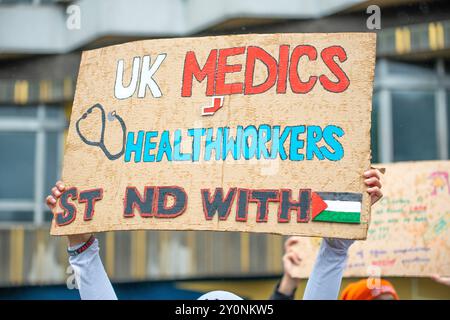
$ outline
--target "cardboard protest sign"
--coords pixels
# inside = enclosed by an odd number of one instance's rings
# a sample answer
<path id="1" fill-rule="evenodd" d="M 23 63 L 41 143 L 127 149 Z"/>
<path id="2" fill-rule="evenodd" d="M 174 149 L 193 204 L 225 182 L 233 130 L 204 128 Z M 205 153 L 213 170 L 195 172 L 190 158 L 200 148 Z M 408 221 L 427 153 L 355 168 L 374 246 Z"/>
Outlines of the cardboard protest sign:
<path id="1" fill-rule="evenodd" d="M 344 275 L 348 277 L 407 276 L 429 276 L 436 274 L 450 276 L 450 165 L 450 161 L 428 161 L 424 162 L 410 162 L 382 165 L 387 170 L 382 178 L 384 198 L 373 206 L 367 241 L 358 241 L 350 247 L 348 264 Z M 317 238 L 302 238 L 295 248 L 303 258 L 301 267 L 296 270 L 296 277 L 306 278 L 310 275 L 321 240 Z"/>
<path id="2" fill-rule="evenodd" d="M 370 210 L 362 175 L 370 166 L 370 121 L 375 52 L 375 34 L 363 33 L 337 34 L 301 34 L 245 35 L 140 41 L 83 52 L 64 158 L 63 179 L 68 187 L 55 210 L 51 233 L 59 235 L 116 230 L 149 229 L 235 231 L 341 237 L 362 239 L 366 237 Z"/>

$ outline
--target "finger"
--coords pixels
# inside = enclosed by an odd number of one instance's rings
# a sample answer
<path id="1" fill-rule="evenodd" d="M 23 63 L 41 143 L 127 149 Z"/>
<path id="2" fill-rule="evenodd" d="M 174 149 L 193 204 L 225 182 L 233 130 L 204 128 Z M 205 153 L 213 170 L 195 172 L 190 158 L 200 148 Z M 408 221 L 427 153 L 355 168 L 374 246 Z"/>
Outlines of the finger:
<path id="1" fill-rule="evenodd" d="M 381 192 L 380 188 L 376 186 L 372 187 L 371 187 L 367 189 L 367 192 L 371 195 L 380 194 Z"/>
<path id="2" fill-rule="evenodd" d="M 65 190 L 65 186 L 62 181 L 58 181 L 57 183 L 56 181 L 56 187 L 57 187 L 59 191 L 63 192 Z"/>
<path id="3" fill-rule="evenodd" d="M 431 274 L 431 279 L 436 280 L 434 281 L 439 281 L 440 277 L 438 274 L 433 274 L 432 276 Z"/>
<path id="4" fill-rule="evenodd" d="M 49 195 L 46 197 L 46 203 L 49 204 L 56 204 L 56 200 L 53 196 Z"/>
<path id="5" fill-rule="evenodd" d="M 56 188 L 58 187 L 53 187 L 51 191 L 52 191 L 52 193 L 55 198 L 59 198 L 60 197 L 62 193 Z"/>
<path id="6" fill-rule="evenodd" d="M 290 255 L 287 255 L 286 259 L 287 257 L 287 259 L 290 263 L 291 264 L 295 264 L 295 262 L 293 256 L 289 254 Z"/>
<path id="7" fill-rule="evenodd" d="M 373 188 L 368 188 L 367 191 L 370 195 L 372 200 L 372 204 L 373 204 L 377 201 L 383 197 L 383 195 L 381 191 L 378 187 L 371 187 Z"/>
<path id="8" fill-rule="evenodd" d="M 301 257 L 300 256 L 296 251 L 293 255 L 294 258 L 296 262 L 296 264 L 300 264 L 302 261 Z"/>
<path id="9" fill-rule="evenodd" d="M 284 246 L 285 252 L 289 251 L 292 246 L 293 245 L 297 242 L 293 239 L 289 238 L 284 244 Z"/>
<path id="10" fill-rule="evenodd" d="M 294 245 L 299 242 L 299 237 L 291 236 L 293 237 L 289 237 L 286 241 L 285 244 L 284 248 L 285 246 L 285 251 L 288 251 L 289 247 L 290 247 Z"/>
<path id="11" fill-rule="evenodd" d="M 376 186 L 380 188 L 382 187 L 381 183 L 379 179 L 375 177 L 370 177 L 372 178 L 365 179 L 364 181 L 366 185 L 367 186 L 371 187 Z"/>
<path id="12" fill-rule="evenodd" d="M 295 265 L 299 265 L 301 262 L 301 260 L 297 253 L 293 252 L 292 252 L 288 254 L 288 257 L 291 262 Z"/>
<path id="13" fill-rule="evenodd" d="M 50 209 L 54 208 L 56 204 L 56 199 L 54 198 L 50 195 L 48 197 L 47 195 L 46 201 L 47 207 L 48 205 Z"/>
<path id="14" fill-rule="evenodd" d="M 435 281 L 442 284 L 449 285 L 450 285 L 450 277 L 445 277 L 438 275 L 434 275 L 433 274 L 432 279 Z"/>
<path id="15" fill-rule="evenodd" d="M 380 179 L 380 175 L 378 170 L 376 169 L 370 169 L 364 172 L 364 177 L 367 178 L 375 177 L 379 179 Z"/>
<path id="16" fill-rule="evenodd" d="M 299 255 L 295 252 L 293 252 L 291 256 L 291 258 L 294 264 L 299 265 L 300 265 L 301 261 L 302 261 Z"/>

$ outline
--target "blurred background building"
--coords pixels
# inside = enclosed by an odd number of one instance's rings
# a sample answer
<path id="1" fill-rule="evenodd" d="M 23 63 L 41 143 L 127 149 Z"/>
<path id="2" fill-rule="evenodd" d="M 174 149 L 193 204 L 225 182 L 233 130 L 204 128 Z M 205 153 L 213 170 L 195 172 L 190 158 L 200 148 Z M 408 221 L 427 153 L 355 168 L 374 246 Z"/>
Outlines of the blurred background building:
<path id="1" fill-rule="evenodd" d="M 73 280 L 67 260 L 65 239 L 50 238 L 48 233 L 51 216 L 43 201 L 61 172 L 65 135 L 68 125 L 81 51 L 140 39 L 231 34 L 256 33 L 375 31 L 378 35 L 377 61 L 373 105 L 372 150 L 374 163 L 416 160 L 449 159 L 450 137 L 450 1 L 385 0 L 375 1 L 342 0 L 102 0 L 0 0 L 0 298 L 78 298 L 77 290 L 67 290 Z M 200 292 L 216 289 L 230 290 L 248 298 L 267 298 L 282 271 L 283 237 L 257 234 L 197 232 L 118 232 L 99 235 L 102 246 L 101 254 L 108 272 L 115 283 L 119 298 L 197 298 Z M 392 278 L 401 298 L 450 298 L 449 290 L 426 279 Z M 371 14 L 365 10 L 375 3 L 381 10 L 381 30 L 369 30 L 366 23 Z"/>

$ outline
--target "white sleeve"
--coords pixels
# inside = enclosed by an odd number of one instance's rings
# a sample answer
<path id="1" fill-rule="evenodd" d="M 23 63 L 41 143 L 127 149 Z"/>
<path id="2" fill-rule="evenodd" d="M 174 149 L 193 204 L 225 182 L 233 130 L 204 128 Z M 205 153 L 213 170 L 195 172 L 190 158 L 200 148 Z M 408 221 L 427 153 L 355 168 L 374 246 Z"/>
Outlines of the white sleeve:
<path id="1" fill-rule="evenodd" d="M 320 248 L 313 270 L 308 280 L 305 290 L 303 300 L 337 300 L 341 284 L 343 273 L 346 265 L 348 249 L 354 240 L 323 239 Z"/>
<path id="2" fill-rule="evenodd" d="M 69 257 L 69 262 L 73 268 L 75 277 L 79 291 L 82 300 L 117 300 L 116 295 L 104 268 L 99 253 L 98 239 L 95 239 L 94 243 L 85 251 L 78 255 Z M 70 247 L 71 250 L 78 248 L 76 247 Z"/>

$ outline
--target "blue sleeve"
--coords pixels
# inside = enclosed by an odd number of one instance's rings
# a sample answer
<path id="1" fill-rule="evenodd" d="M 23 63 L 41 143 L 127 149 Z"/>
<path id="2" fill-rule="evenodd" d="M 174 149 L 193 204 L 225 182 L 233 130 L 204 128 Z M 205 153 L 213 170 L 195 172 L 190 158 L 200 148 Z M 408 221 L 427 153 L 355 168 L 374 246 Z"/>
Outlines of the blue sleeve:
<path id="1" fill-rule="evenodd" d="M 346 265 L 348 248 L 355 241 L 351 240 L 331 239 L 323 239 L 320 248 L 313 270 L 308 280 L 305 290 L 303 300 L 337 300 L 341 284 L 343 273 Z"/>
<path id="2" fill-rule="evenodd" d="M 74 271 L 75 277 L 79 291 L 82 300 L 117 300 L 116 295 L 104 268 L 99 253 L 99 249 L 98 240 L 96 239 L 92 245 L 85 251 L 78 255 L 69 257 L 69 261 Z M 68 249 L 76 249 L 76 247 L 72 247 Z"/>

